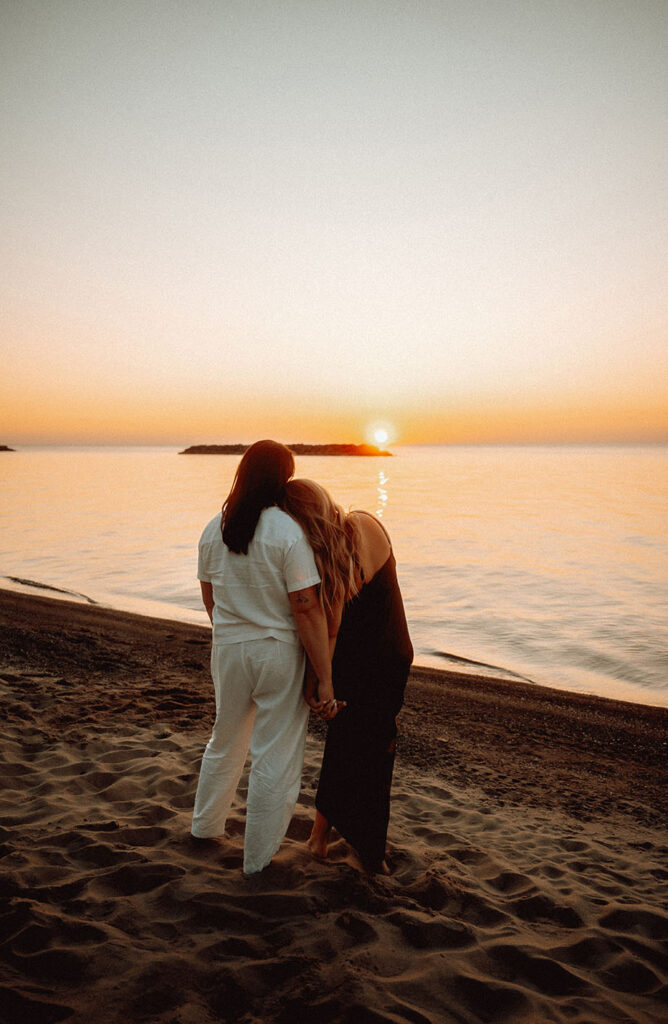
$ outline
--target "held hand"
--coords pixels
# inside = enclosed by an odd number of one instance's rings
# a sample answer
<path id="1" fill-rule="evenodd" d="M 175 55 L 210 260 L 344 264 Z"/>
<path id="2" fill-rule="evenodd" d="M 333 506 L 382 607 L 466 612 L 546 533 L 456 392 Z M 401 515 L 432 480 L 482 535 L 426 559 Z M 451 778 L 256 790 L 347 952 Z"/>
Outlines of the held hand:
<path id="1" fill-rule="evenodd" d="M 312 702 L 310 705 L 317 715 L 322 719 L 326 721 L 331 721 L 346 705 L 346 701 L 339 701 L 334 698 L 332 684 L 318 687 L 318 699 Z"/>
<path id="2" fill-rule="evenodd" d="M 319 715 L 323 705 L 317 699 L 316 695 L 314 695 L 309 698 L 306 698 L 306 702 L 312 711 Z"/>
<path id="3" fill-rule="evenodd" d="M 319 685 L 317 693 L 311 701 L 309 701 L 309 705 L 314 712 L 321 718 L 325 718 L 325 710 L 333 706 L 334 698 L 331 686 L 327 687 Z"/>
<path id="4" fill-rule="evenodd" d="M 335 700 L 331 678 L 324 682 L 320 682 L 314 678 L 306 680 L 304 689 L 305 699 L 313 711 L 322 719 L 326 721 L 332 720 L 346 705 L 346 701 L 339 701 Z M 314 692 L 317 685 L 317 694 Z M 313 686 L 309 685 L 312 680 Z"/>
<path id="5" fill-rule="evenodd" d="M 333 720 L 347 705 L 347 701 L 339 701 L 333 698 L 333 700 L 325 703 L 320 706 L 320 710 L 316 712 L 321 719 L 327 721 Z"/>
<path id="6" fill-rule="evenodd" d="M 317 681 L 317 692 L 318 704 L 322 706 L 327 703 L 331 703 L 335 698 L 331 677 L 326 681 Z"/>

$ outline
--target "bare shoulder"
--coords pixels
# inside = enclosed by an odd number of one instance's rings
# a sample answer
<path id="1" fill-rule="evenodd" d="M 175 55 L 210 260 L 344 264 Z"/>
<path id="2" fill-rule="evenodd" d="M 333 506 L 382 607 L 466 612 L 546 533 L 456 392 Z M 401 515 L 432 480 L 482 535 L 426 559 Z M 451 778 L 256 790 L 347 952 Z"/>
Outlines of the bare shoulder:
<path id="1" fill-rule="evenodd" d="M 361 511 L 351 511 L 349 517 L 357 532 L 358 539 L 357 544 L 360 561 L 366 578 L 370 578 L 385 561 L 391 550 L 391 544 L 387 532 L 380 522 L 374 515 Z"/>
<path id="2" fill-rule="evenodd" d="M 387 531 L 378 518 L 372 513 L 360 510 L 353 510 L 349 513 L 348 517 L 363 536 L 367 536 L 370 538 L 378 538 L 382 537 L 389 543 Z"/>

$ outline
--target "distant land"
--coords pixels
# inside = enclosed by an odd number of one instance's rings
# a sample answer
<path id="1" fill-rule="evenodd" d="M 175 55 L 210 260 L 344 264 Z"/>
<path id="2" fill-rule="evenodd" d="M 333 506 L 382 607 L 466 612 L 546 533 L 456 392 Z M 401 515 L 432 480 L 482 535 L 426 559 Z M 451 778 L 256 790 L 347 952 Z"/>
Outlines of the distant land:
<path id="1" fill-rule="evenodd" d="M 348 456 L 377 456 L 390 457 L 392 453 L 367 444 L 299 444 L 287 444 L 295 455 Z M 231 444 L 227 445 L 198 445 L 192 446 L 177 454 L 215 455 L 239 455 L 244 453 L 250 445 L 240 444 Z"/>
<path id="2" fill-rule="evenodd" d="M 12 452 L 15 451 L 15 450 L 5 445 L 0 445 L 0 451 Z"/>

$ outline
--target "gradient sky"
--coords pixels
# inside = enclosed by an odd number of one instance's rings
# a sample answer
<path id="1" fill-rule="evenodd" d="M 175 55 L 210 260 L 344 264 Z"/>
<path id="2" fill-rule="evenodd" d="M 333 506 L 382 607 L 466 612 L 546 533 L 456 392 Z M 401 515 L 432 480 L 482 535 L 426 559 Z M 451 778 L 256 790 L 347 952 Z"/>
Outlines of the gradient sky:
<path id="1" fill-rule="evenodd" d="M 286 441 L 365 440 L 372 423 L 384 422 L 396 442 L 668 439 L 667 225 L 668 4 L 643 0 L 410 0 L 219 2 L 155 0 L 0 0 L 1 165 L 2 222 L 0 442 L 216 442 L 273 436 Z"/>

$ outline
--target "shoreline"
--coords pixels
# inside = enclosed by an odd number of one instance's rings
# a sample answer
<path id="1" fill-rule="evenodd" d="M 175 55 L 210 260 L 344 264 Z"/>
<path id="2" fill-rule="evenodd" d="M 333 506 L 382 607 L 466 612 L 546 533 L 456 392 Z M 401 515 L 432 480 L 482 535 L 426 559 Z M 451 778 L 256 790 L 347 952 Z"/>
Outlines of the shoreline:
<path id="1" fill-rule="evenodd" d="M 439 773 L 458 785 L 477 785 L 493 799 L 558 808 L 588 821 L 594 808 L 604 813 L 629 813 L 642 823 L 657 823 L 663 814 L 668 821 L 668 787 L 661 786 L 660 773 L 668 747 L 668 709 L 557 689 L 509 678 L 413 665 L 410 672 L 404 706 L 398 717 L 397 759 L 421 770 Z M 55 598 L 0 589 L 0 627 L 5 635 L 0 669 L 63 674 L 78 680 L 104 677 L 115 680 L 131 693 L 138 677 L 173 679 L 196 694 L 203 716 L 212 715 L 213 695 L 209 671 L 210 627 Z M 634 789 L 645 792 L 647 805 L 625 802 L 623 795 L 632 778 Z M 324 736 L 325 726 L 311 715 L 310 730 L 315 736 Z M 527 779 L 526 764 L 532 763 L 532 778 Z"/>
<path id="2" fill-rule="evenodd" d="M 391 877 L 363 875 L 352 849 L 335 834 L 325 863 L 307 853 L 325 726 L 312 716 L 299 799 L 285 840 L 268 869 L 247 880 L 241 873 L 247 769 L 232 807 L 226 837 L 199 845 L 188 838 L 200 760 L 215 712 L 209 665 L 210 630 L 204 627 L 0 589 L 0 691 L 5 719 L 0 754 L 5 785 L 0 795 L 2 1000 L 6 1024 L 135 1020 L 161 1024 L 213 1024 L 220 1019 L 285 1024 L 289 1021 L 430 1021 L 448 1024 L 546 1020 L 561 1024 L 661 1024 L 665 1007 L 668 919 L 664 903 L 667 793 L 660 776 L 668 743 L 668 711 L 504 680 L 419 668 L 413 668 L 401 714 L 388 837 Z"/>
<path id="3" fill-rule="evenodd" d="M 30 596 L 42 596 L 55 601 L 70 601 L 74 603 L 84 603 L 114 612 L 181 624 L 199 625 L 208 632 L 209 628 L 206 612 L 147 598 L 126 598 L 122 606 L 115 603 L 112 594 L 97 594 L 95 598 L 84 593 L 35 580 L 12 576 L 0 576 L 0 590 Z M 487 680 L 517 682 L 543 690 L 554 690 L 569 695 L 612 701 L 618 703 L 668 710 L 668 696 L 662 692 L 630 684 L 625 685 L 631 692 L 623 696 L 611 696 L 554 686 L 533 680 L 513 669 L 498 665 L 475 661 L 455 654 L 442 653 L 435 659 L 439 664 L 413 664 L 413 670 L 418 668 L 436 675 L 453 676 Z"/>

